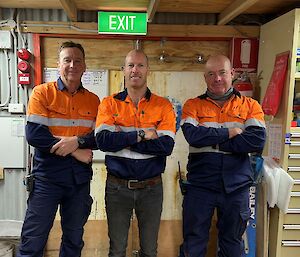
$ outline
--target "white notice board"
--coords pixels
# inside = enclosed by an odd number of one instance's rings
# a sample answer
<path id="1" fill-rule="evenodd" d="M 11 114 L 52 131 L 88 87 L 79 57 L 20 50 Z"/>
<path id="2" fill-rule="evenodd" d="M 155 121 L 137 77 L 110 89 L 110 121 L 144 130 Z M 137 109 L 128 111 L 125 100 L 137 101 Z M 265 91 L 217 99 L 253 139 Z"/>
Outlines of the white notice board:
<path id="1" fill-rule="evenodd" d="M 103 98 L 104 97 L 108 95 L 108 70 L 86 70 L 83 75 L 82 78 L 82 83 L 85 88 L 94 93 L 102 100 Z M 43 73 L 44 82 L 56 81 L 58 79 L 59 75 L 59 70 L 56 68 L 44 68 L 44 75 Z"/>
<path id="2" fill-rule="evenodd" d="M 102 100 L 104 97 L 108 95 L 108 70 L 86 70 L 83 75 L 82 78 L 82 84 L 85 88 L 94 93 Z M 44 75 L 43 73 L 44 82 L 56 81 L 58 79 L 59 75 L 59 70 L 56 68 L 44 68 Z M 96 161 L 103 161 L 105 157 L 105 153 L 99 150 L 95 150 L 97 151 L 94 151 L 94 155 L 93 160 Z"/>

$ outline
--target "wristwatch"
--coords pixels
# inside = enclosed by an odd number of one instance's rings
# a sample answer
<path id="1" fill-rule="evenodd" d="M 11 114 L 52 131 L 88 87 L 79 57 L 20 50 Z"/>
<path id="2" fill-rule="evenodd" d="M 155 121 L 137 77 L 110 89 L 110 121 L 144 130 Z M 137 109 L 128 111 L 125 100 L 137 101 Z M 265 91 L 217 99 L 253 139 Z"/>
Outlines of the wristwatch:
<path id="1" fill-rule="evenodd" d="M 78 135 L 77 140 L 78 144 L 78 148 L 84 148 L 85 144 L 86 143 L 84 138 L 83 137 L 79 137 Z"/>
<path id="2" fill-rule="evenodd" d="M 142 141 L 145 140 L 145 131 L 143 130 L 139 130 L 138 133 L 139 138 L 140 137 Z"/>

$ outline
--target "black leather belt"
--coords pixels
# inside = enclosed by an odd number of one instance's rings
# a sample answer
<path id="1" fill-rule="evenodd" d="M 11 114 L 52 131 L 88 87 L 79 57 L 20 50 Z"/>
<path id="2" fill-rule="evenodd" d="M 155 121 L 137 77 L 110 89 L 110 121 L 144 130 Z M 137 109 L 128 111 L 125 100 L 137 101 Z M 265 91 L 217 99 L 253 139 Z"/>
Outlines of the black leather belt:
<path id="1" fill-rule="evenodd" d="M 148 186 L 153 186 L 162 182 L 162 180 L 161 175 L 151 178 L 142 181 L 134 180 L 128 180 L 119 178 L 110 174 L 108 174 L 107 177 L 107 181 L 121 185 L 127 186 L 129 190 L 130 189 L 142 189 Z"/>

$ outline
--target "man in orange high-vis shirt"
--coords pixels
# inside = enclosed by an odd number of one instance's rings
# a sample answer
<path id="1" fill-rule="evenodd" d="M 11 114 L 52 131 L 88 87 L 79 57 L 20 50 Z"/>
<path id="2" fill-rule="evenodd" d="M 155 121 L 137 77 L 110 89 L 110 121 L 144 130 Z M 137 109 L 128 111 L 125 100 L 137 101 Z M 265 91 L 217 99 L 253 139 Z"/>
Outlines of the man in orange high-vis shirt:
<path id="1" fill-rule="evenodd" d="M 247 222 L 250 217 L 249 198 L 249 189 L 253 181 L 249 157 L 249 153 L 257 152 L 261 153 L 264 146 L 266 134 L 264 118 L 264 114 L 260 105 L 256 100 L 242 95 L 232 87 L 232 80 L 234 76 L 234 71 L 228 58 L 222 55 L 209 57 L 206 64 L 204 76 L 207 86 L 206 93 L 195 98 L 187 100 L 184 104 L 181 125 L 185 138 L 189 144 L 189 153 L 187 169 L 187 180 L 183 203 L 183 233 L 184 241 L 180 250 L 180 257 L 205 257 L 207 244 L 209 239 L 209 231 L 213 214 L 216 208 L 218 219 L 217 223 L 218 233 L 218 257 L 242 257 L 242 236 L 247 226 Z"/>
<path id="2" fill-rule="evenodd" d="M 84 88 L 81 83 L 81 78 L 86 68 L 84 48 L 79 44 L 69 41 L 62 43 L 59 49 L 59 58 L 58 65 L 60 76 L 57 81 L 39 85 L 34 88 L 29 101 L 26 130 L 26 138 L 29 144 L 35 148 L 32 173 L 34 179 L 34 183 L 28 198 L 28 205 L 22 231 L 18 257 L 43 257 L 44 249 L 59 205 L 60 208 L 62 235 L 62 239 L 59 257 L 79 257 L 84 243 L 82 239 L 84 226 L 90 213 L 92 202 L 90 194 L 90 182 L 92 175 L 92 149 L 96 149 L 94 134 L 94 129 L 98 106 L 100 102 L 98 97 Z"/>
<path id="3" fill-rule="evenodd" d="M 165 170 L 166 156 L 170 155 L 173 149 L 175 133 L 175 115 L 171 103 L 165 98 L 153 94 L 147 86 L 148 58 L 141 50 L 132 50 L 127 54 L 124 66 L 125 90 L 104 99 L 99 107 L 95 129 L 96 141 L 99 149 L 106 152 L 105 159 L 108 174 L 107 175 L 105 199 L 108 227 L 108 233 L 110 241 L 109 257 L 125 257 L 131 216 L 134 210 L 138 221 L 140 248 L 139 257 L 157 257 L 157 241 L 163 201 L 163 192 L 161 174 Z"/>

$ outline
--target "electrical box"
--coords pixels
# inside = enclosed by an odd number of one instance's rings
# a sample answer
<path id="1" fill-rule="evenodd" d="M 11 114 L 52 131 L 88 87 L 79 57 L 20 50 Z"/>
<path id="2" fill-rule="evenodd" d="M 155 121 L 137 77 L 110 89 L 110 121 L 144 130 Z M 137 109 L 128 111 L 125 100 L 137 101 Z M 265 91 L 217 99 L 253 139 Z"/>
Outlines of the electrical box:
<path id="1" fill-rule="evenodd" d="M 0 49 L 12 49 L 12 39 L 10 31 L 0 31 Z"/>
<path id="2" fill-rule="evenodd" d="M 0 149 L 0 167 L 5 168 L 25 168 L 25 116 L 12 117 L 8 117 L 0 117 L 1 130 L 0 137 L 1 146 Z"/>
<path id="3" fill-rule="evenodd" d="M 24 105 L 22 104 L 12 104 L 10 103 L 8 107 L 8 111 L 11 113 L 22 113 L 20 114 L 24 113 Z"/>

